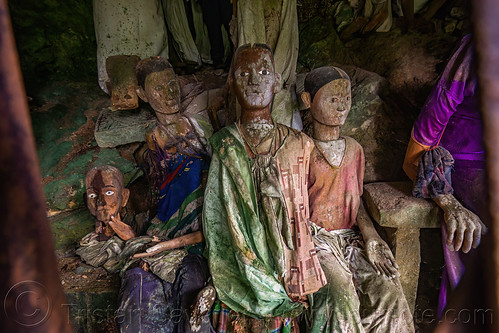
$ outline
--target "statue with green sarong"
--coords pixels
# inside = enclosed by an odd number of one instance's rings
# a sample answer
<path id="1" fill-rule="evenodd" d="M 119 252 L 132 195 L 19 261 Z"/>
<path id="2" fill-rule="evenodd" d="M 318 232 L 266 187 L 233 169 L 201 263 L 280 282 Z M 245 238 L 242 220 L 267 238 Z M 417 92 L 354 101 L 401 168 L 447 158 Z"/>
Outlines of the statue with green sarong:
<path id="1" fill-rule="evenodd" d="M 210 139 L 213 153 L 207 183 L 203 213 L 203 229 L 207 247 L 205 251 L 217 294 L 222 303 L 213 310 L 219 321 L 213 327 L 219 332 L 235 330 L 290 331 L 296 324 L 295 317 L 302 313 L 307 295 L 319 290 L 326 282 L 316 255 L 309 226 L 308 178 L 310 153 L 313 148 L 313 141 L 304 134 L 288 127 L 274 122 L 270 113 L 271 104 L 280 85 L 280 75 L 276 73 L 272 51 L 264 44 L 240 46 L 235 52 L 228 80 L 229 84 L 241 107 L 241 116 L 237 122 L 215 133 Z M 234 322 L 237 327 L 230 327 Z"/>

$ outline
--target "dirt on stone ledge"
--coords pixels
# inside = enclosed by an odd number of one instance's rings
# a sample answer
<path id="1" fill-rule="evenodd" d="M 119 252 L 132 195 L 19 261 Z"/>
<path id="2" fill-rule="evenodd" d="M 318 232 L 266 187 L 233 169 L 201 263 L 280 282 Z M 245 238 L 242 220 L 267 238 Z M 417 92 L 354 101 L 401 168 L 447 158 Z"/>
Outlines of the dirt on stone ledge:
<path id="1" fill-rule="evenodd" d="M 119 274 L 109 274 L 103 267 L 95 268 L 84 264 L 79 257 L 71 256 L 70 257 L 58 256 L 57 261 L 62 285 L 65 292 L 96 292 L 114 290 L 119 290 L 120 283 Z"/>

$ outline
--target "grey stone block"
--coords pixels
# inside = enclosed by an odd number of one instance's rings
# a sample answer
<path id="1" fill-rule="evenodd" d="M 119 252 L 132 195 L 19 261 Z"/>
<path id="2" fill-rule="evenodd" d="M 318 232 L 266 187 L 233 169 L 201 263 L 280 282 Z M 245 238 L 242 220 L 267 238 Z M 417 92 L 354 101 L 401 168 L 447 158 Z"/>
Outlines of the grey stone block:
<path id="1" fill-rule="evenodd" d="M 364 193 L 363 197 L 367 205 L 370 214 L 381 226 L 397 228 L 436 228 L 440 227 L 443 216 L 442 210 L 431 200 L 414 198 L 411 193 L 412 189 L 412 183 L 408 181 L 406 182 L 373 183 L 364 185 Z"/>
<path id="2" fill-rule="evenodd" d="M 121 145 L 137 142 L 141 142 L 145 141 L 145 135 L 147 130 L 151 130 L 156 125 L 156 119 L 153 113 L 147 109 L 143 108 L 139 110 L 132 110 L 112 111 L 107 108 L 102 110 L 97 120 L 94 133 L 95 139 L 99 147 L 106 148 L 112 148 Z"/>
<path id="3" fill-rule="evenodd" d="M 439 228 L 443 217 L 441 209 L 431 200 L 417 199 L 412 196 L 412 182 L 389 182 L 387 183 L 373 183 L 364 185 L 364 193 L 363 198 L 370 214 L 377 223 L 386 228 L 388 236 L 395 259 L 399 266 L 400 282 L 410 309 L 414 313 L 417 292 L 421 258 L 419 237 L 421 228 Z"/>

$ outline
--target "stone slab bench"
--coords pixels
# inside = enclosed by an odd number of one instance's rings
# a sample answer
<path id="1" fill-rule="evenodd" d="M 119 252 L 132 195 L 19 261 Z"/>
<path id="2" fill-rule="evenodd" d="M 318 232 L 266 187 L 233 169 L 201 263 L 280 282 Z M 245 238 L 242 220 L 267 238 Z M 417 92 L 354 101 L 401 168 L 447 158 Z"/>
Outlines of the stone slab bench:
<path id="1" fill-rule="evenodd" d="M 363 197 L 370 215 L 380 226 L 386 229 L 396 261 L 399 266 L 400 281 L 411 311 L 414 312 L 418 285 L 421 257 L 419 236 L 421 228 L 440 228 L 443 217 L 443 211 L 431 200 L 419 199 L 412 197 L 412 182 L 386 182 L 365 184 Z"/>

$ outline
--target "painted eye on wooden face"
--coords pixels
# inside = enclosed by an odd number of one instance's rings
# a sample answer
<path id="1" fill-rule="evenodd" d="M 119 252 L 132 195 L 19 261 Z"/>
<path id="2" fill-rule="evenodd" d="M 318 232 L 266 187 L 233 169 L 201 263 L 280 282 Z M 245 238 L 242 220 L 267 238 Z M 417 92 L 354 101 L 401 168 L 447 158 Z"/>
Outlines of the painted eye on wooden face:
<path id="1" fill-rule="evenodd" d="M 109 190 L 105 192 L 105 195 L 110 196 L 114 194 L 116 192 Z"/>
<path id="2" fill-rule="evenodd" d="M 171 68 L 165 70 L 151 73 L 147 75 L 144 85 L 144 93 L 151 107 L 158 113 L 171 114 L 179 112 L 180 88 L 174 72 Z"/>
<path id="3" fill-rule="evenodd" d="M 94 193 L 90 193 L 89 195 L 88 193 L 88 198 L 93 199 L 94 199 L 98 196 Z"/>
<path id="4" fill-rule="evenodd" d="M 313 118 L 323 124 L 331 126 L 340 126 L 344 124 L 351 107 L 351 85 L 349 80 L 345 79 L 338 79 L 333 81 L 332 81 L 320 88 L 318 92 L 315 95 L 310 109 Z"/>

